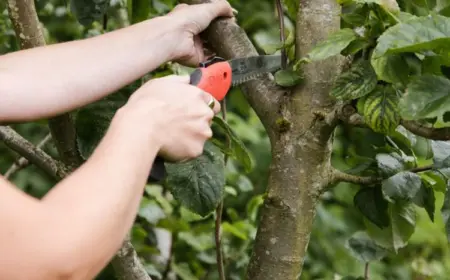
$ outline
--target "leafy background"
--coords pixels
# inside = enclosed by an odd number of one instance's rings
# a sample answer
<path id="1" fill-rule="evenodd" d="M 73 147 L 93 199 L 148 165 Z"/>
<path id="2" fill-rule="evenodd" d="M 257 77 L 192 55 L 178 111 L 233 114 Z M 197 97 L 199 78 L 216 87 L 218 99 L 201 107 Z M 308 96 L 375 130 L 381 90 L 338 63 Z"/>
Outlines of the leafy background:
<path id="1" fill-rule="evenodd" d="M 356 174 L 371 174 L 374 164 L 384 175 L 392 176 L 380 186 L 369 188 L 342 182 L 323 196 L 317 214 L 301 279 L 338 279 L 342 276 L 358 277 L 364 274 L 365 262 L 370 261 L 370 279 L 446 279 L 450 269 L 447 235 L 441 209 L 447 189 L 445 182 L 427 172 L 434 180 L 419 179 L 407 172 L 398 173 L 414 161 L 421 165 L 435 163 L 445 168 L 448 154 L 446 143 L 432 142 L 402 130 L 395 130 L 400 111 L 395 109 L 384 118 L 372 114 L 379 111 L 380 98 L 386 104 L 398 104 L 392 91 L 404 87 L 409 81 L 408 68 L 413 74 L 418 63 L 428 73 L 436 75 L 422 76 L 415 85 L 418 96 L 430 85 L 440 86 L 444 101 L 448 80 L 441 79 L 448 63 L 441 43 L 434 49 L 441 57 L 430 56 L 423 62 L 399 50 L 390 56 L 354 64 L 351 69 L 340 77 L 336 84 L 346 85 L 350 80 L 353 87 L 346 90 L 338 87 L 331 93 L 336 98 L 357 100 L 360 111 L 369 121 L 369 128 L 340 125 L 334 136 L 333 165 L 342 170 L 352 170 Z M 215 213 L 208 214 L 201 208 L 190 208 L 177 193 L 176 184 L 148 185 L 133 230 L 132 241 L 153 279 L 218 279 L 215 255 L 214 232 Z M 243 279 L 258 224 L 258 210 L 263 200 L 271 155 L 268 138 L 259 120 L 244 98 L 239 88 L 234 88 L 227 98 L 228 125 L 240 141 L 235 141 L 226 166 L 223 178 L 219 175 L 213 178 L 225 183 L 224 190 L 209 193 L 211 197 L 224 196 L 223 243 L 227 279 Z M 89 1 L 35 0 L 39 16 L 42 22 L 47 43 L 57 43 L 95 36 L 121 27 L 129 15 L 132 23 L 167 13 L 177 1 Z M 342 1 L 344 8 L 342 30 L 329 40 L 334 43 L 333 49 L 326 42 L 310 53 L 309 60 L 319 60 L 338 53 L 368 55 L 364 50 L 374 46 L 376 40 L 392 22 L 392 14 L 386 5 L 367 4 L 366 2 L 382 3 L 383 1 Z M 278 24 L 274 2 L 269 0 L 228 1 L 239 11 L 237 19 L 261 53 L 271 53 L 280 49 Z M 82 154 L 87 158 L 107 125 L 111 114 L 143 81 L 139 80 L 121 90 L 106 100 L 90 105 L 77 112 L 77 126 Z M 430 35 L 419 28 L 438 26 L 445 32 L 450 9 L 446 1 L 398 1 L 402 10 L 401 19 L 427 15 L 432 11 L 442 15 L 411 27 L 421 35 Z M 11 179 L 20 189 L 36 197 L 42 197 L 56 182 L 32 165 L 14 175 Z M 4 54 L 19 49 L 6 10 L 5 2 L 0 2 L 0 52 Z M 48 132 L 45 120 L 12 126 L 32 143 L 38 143 Z M 173 73 L 178 74 L 191 70 L 169 62 L 148 75 L 145 79 L 162 76 Z M 17 158 L 16 154 L 0 143 L 0 172 L 4 173 Z M 296 1 L 283 1 L 287 9 L 286 30 L 292 32 Z M 421 194 L 414 197 L 414 203 L 388 203 L 384 195 L 393 198 L 407 198 L 413 193 Z M 280 76 L 277 80 L 280 84 L 287 85 L 298 81 L 298 77 Z M 112 269 L 108 266 L 96 279 L 113 279 Z M 215 125 L 216 137 L 228 129 L 217 119 Z M 366 25 L 365 36 L 358 36 L 352 29 Z M 212 157 L 217 153 L 220 140 L 216 144 L 208 146 Z M 394 46 L 380 45 L 374 52 L 380 54 Z M 44 148 L 50 154 L 56 156 L 55 148 L 50 144 Z M 436 117 L 420 111 L 415 116 L 426 118 Z M 407 42 L 394 48 L 415 47 Z M 411 183 L 402 187 L 397 183 L 403 179 Z M 400 36 L 394 30 L 382 36 Z M 431 49 L 429 39 L 421 51 Z M 248 154 L 239 150 L 244 144 Z M 389 220 L 401 221 L 390 226 Z M 438 122 L 445 123 L 445 114 Z M 104 11 L 108 15 L 106 23 L 103 15 Z M 362 83 L 353 83 L 358 79 L 362 79 Z M 383 246 L 398 249 L 386 250 Z M 204 154 L 205 161 L 211 158 Z"/>

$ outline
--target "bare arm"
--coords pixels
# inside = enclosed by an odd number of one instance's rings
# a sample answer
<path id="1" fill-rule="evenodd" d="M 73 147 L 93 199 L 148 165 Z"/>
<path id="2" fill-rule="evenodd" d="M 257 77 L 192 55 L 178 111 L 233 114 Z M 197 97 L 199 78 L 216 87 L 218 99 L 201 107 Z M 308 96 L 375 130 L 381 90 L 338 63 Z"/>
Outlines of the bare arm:
<path id="1" fill-rule="evenodd" d="M 173 46 L 180 26 L 173 20 L 163 16 L 95 37 L 81 40 L 24 50 L 0 56 L 0 120 L 7 121 L 23 121 L 47 117 L 69 111 L 99 99 L 132 82 L 162 64 L 175 58 Z"/>
<path id="2" fill-rule="evenodd" d="M 0 176 L 0 279 L 34 279 L 38 280 L 69 279 L 93 279 L 108 262 L 120 246 L 136 215 L 147 177 L 156 154 L 161 152 L 178 160 L 196 157 L 202 153 L 204 143 L 212 134 L 209 124 L 215 113 L 208 107 L 209 95 L 188 84 L 189 77 L 167 77 L 151 81 L 140 88 L 116 114 L 109 129 L 97 148 L 85 164 L 59 183 L 41 200 L 32 199 L 16 189 Z M 219 109 L 218 102 L 215 109 L 216 114 Z"/>

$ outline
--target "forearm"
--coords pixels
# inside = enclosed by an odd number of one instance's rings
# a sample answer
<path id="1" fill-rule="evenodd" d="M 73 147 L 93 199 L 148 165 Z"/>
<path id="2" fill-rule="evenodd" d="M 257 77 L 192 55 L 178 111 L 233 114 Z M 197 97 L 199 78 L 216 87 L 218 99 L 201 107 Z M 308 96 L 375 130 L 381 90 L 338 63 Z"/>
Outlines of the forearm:
<path id="1" fill-rule="evenodd" d="M 0 56 L 0 121 L 30 120 L 52 116 L 74 109 L 99 99 L 117 90 L 141 77 L 166 62 L 174 59 L 172 49 L 176 28 L 175 23 L 165 17 L 160 17 L 95 37 L 86 39 L 20 51 Z"/>
<path id="2" fill-rule="evenodd" d="M 125 124 L 114 120 L 108 132 L 98 147 L 87 162 L 69 177 L 59 184 L 43 198 L 42 202 L 49 211 L 55 213 L 55 225 L 52 248 L 61 248 L 62 258 L 72 264 L 75 275 L 80 272 L 91 272 L 91 275 L 77 275 L 84 279 L 91 279 L 110 259 L 120 246 L 126 234 L 131 227 L 137 212 L 151 164 L 158 151 L 158 144 L 154 141 L 147 141 L 148 137 L 130 129 L 124 128 Z"/>

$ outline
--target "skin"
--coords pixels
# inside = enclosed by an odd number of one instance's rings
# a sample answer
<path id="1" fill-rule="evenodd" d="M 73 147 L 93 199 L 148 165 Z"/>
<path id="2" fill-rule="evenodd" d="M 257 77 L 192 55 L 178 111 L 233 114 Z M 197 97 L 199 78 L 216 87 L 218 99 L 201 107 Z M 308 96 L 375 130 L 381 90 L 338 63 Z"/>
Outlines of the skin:
<path id="1" fill-rule="evenodd" d="M 217 100 L 213 110 L 206 105 L 212 96 L 189 84 L 189 77 L 169 76 L 148 81 L 132 95 L 127 103 L 116 113 L 106 134 L 87 162 L 60 182 L 41 201 L 29 196 L 0 176 L 0 279 L 92 279 L 100 272 L 115 254 L 133 223 L 153 160 L 158 153 L 177 161 L 194 158 L 202 154 L 204 142 L 212 136 L 210 125 L 213 116 L 221 110 Z M 206 28 L 212 20 L 219 16 L 232 17 L 232 10 L 227 1 L 217 0 L 212 3 L 192 6 L 180 5 L 169 14 L 93 38 L 20 51 L 0 56 L 0 122 L 26 121 L 49 117 L 78 108 L 108 95 L 168 61 L 177 61 L 187 65 L 195 65 L 205 59 L 200 41 L 196 35 Z"/>

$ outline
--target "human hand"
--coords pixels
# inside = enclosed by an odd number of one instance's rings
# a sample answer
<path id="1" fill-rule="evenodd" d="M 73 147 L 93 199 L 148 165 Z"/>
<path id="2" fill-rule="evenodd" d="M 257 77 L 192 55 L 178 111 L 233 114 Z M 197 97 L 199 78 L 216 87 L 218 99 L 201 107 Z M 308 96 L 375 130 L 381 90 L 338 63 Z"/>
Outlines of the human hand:
<path id="1" fill-rule="evenodd" d="M 126 123 L 131 123 L 139 126 L 132 128 L 147 135 L 151 140 L 155 141 L 159 148 L 159 155 L 168 161 L 177 162 L 195 158 L 202 154 L 205 141 L 212 137 L 212 131 L 210 126 L 213 118 L 220 110 L 220 104 L 211 95 L 192 85 L 189 85 L 189 76 L 169 76 L 151 80 L 138 89 L 129 99 L 126 105 L 121 108 L 122 116 L 126 119 Z M 207 105 L 212 99 L 214 102 L 213 110 Z"/>
<path id="2" fill-rule="evenodd" d="M 178 27 L 175 35 L 177 47 L 175 53 L 175 61 L 187 66 L 191 66 L 196 67 L 201 62 L 205 60 L 205 56 L 203 47 L 203 43 L 199 36 L 199 33 L 206 29 L 215 18 L 223 16 L 226 17 L 233 17 L 233 10 L 227 0 L 212 0 L 212 3 L 198 4 L 194 5 L 180 4 L 175 7 L 166 17 L 172 19 Z"/>

